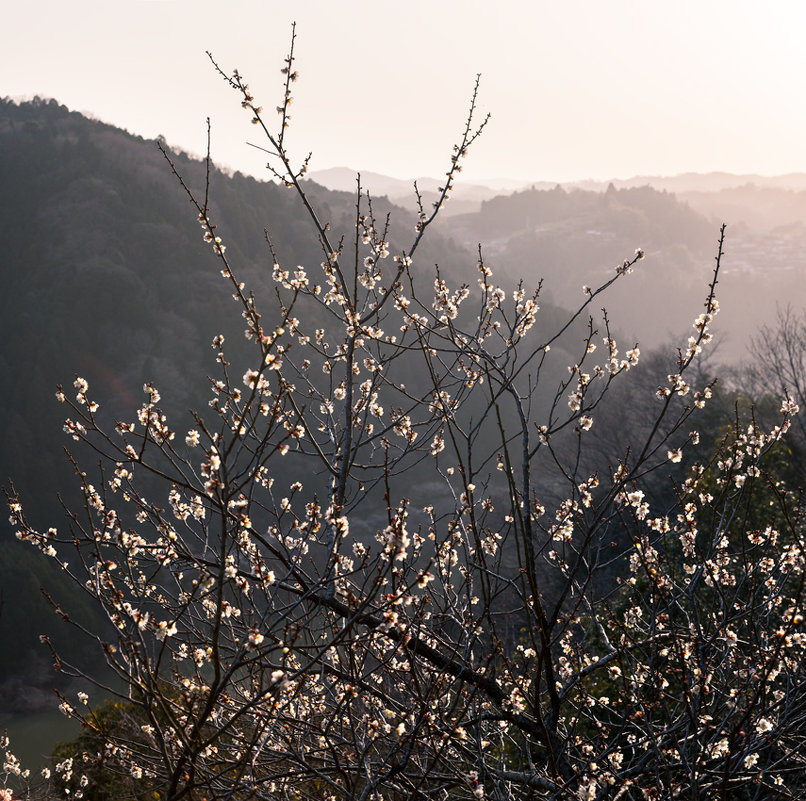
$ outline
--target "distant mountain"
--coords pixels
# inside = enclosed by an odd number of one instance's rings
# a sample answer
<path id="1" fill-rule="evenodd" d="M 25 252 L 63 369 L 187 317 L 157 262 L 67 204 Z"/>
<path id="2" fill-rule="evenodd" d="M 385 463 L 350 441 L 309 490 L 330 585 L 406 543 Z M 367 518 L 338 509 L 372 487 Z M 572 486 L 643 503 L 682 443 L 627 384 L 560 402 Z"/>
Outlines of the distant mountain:
<path id="1" fill-rule="evenodd" d="M 502 179 L 479 181 L 467 187 L 459 181 L 445 210 L 447 216 L 478 212 L 482 202 L 498 196 L 529 190 L 549 190 L 559 185 L 566 190 L 578 189 L 594 192 L 605 192 L 611 185 L 616 189 L 649 187 L 675 194 L 708 217 L 723 216 L 724 209 L 728 218 L 766 227 L 773 227 L 781 212 L 783 216 L 779 224 L 793 221 L 793 210 L 786 211 L 786 194 L 776 197 L 773 193 L 806 192 L 806 173 L 792 173 L 774 176 L 713 172 L 709 173 L 685 173 L 673 176 L 645 175 L 622 179 L 563 182 Z M 435 178 L 401 179 L 372 172 L 361 173 L 362 185 L 377 197 L 385 196 L 398 205 L 416 210 L 416 199 L 413 186 L 415 180 L 427 203 L 433 201 L 442 182 Z M 309 177 L 328 189 L 355 192 L 357 171 L 343 166 L 312 172 Z M 742 194 L 741 199 L 730 192 Z"/>
<path id="2" fill-rule="evenodd" d="M 792 173 L 775 176 L 763 176 L 756 174 L 735 174 L 722 172 L 710 173 L 685 173 L 673 176 L 636 176 L 626 179 L 614 179 L 606 181 L 579 181 L 564 185 L 595 191 L 604 191 L 611 183 L 617 188 L 635 188 L 645 186 L 676 193 L 693 192 L 715 192 L 750 185 L 759 187 L 794 190 L 806 190 L 806 173 Z"/>
<path id="3" fill-rule="evenodd" d="M 647 254 L 628 281 L 622 282 L 604 299 L 611 316 L 625 333 L 638 338 L 644 346 L 656 346 L 679 338 L 699 312 L 714 262 L 720 224 L 729 224 L 718 291 L 723 309 L 714 330 L 723 338 L 718 357 L 729 362 L 741 361 L 757 328 L 773 319 L 777 306 L 790 304 L 798 310 L 806 306 L 806 192 L 745 185 L 713 192 L 675 194 L 648 186 L 618 188 L 613 182 L 602 191 L 588 191 L 577 188 L 529 189 L 483 201 L 478 212 L 442 220 L 440 231 L 468 249 L 481 242 L 489 265 L 509 282 L 523 276 L 530 285 L 545 278 L 545 294 L 557 304 L 570 307 L 578 301 L 583 283 L 594 287 L 612 274 L 613 268 L 640 246 Z"/>
<path id="4" fill-rule="evenodd" d="M 532 183 L 513 191 L 511 184 L 505 191 L 479 185 L 463 187 L 460 179 L 438 227 L 441 233 L 469 251 L 481 243 L 496 272 L 511 284 L 523 276 L 531 283 L 545 278 L 545 296 L 563 307 L 577 304 L 583 284 L 595 285 L 605 280 L 614 266 L 630 256 L 638 245 L 646 250 L 648 258 L 630 281 L 623 283 L 607 300 L 608 308 L 626 331 L 640 338 L 645 345 L 657 345 L 684 329 L 696 315 L 709 274 L 719 226 L 718 207 L 704 198 L 688 203 L 671 188 L 740 186 L 747 177 L 715 173 L 711 175 L 692 174 L 669 178 L 647 176 L 612 182 L 581 182 L 564 186 L 547 182 Z M 362 187 L 412 209 L 415 205 L 412 182 L 374 173 L 361 173 Z M 355 192 L 356 172 L 344 167 L 312 173 L 311 179 L 334 189 Z M 426 198 L 435 196 L 439 181 L 423 177 L 416 182 Z M 731 354 L 738 355 L 746 332 L 731 331 L 735 346 Z M 732 223 L 740 221 L 732 215 L 725 218 Z M 740 322 L 734 318 L 732 329 Z"/>
<path id="5" fill-rule="evenodd" d="M 396 204 L 411 210 L 416 210 L 417 206 L 414 184 L 416 182 L 426 208 L 436 199 L 443 183 L 438 179 L 427 177 L 412 179 L 400 179 L 372 172 L 360 172 L 361 185 L 373 195 L 379 197 L 384 196 Z M 458 181 L 444 210 L 447 216 L 477 211 L 481 202 L 523 187 L 526 183 L 505 179 L 467 185 Z M 308 177 L 319 184 L 333 190 L 355 192 L 358 171 L 345 167 L 334 167 L 310 173 Z"/>
<path id="6" fill-rule="evenodd" d="M 497 195 L 504 195 L 527 189 L 547 190 L 559 185 L 568 190 L 575 188 L 590 191 L 604 191 L 611 185 L 618 189 L 649 187 L 674 193 L 713 192 L 750 186 L 773 189 L 797 191 L 806 191 L 806 173 L 791 173 L 772 176 L 764 176 L 752 173 L 738 174 L 723 172 L 697 173 L 690 172 L 671 176 L 639 175 L 623 179 L 615 178 L 604 180 L 581 180 L 565 182 L 500 178 L 479 181 L 469 186 L 462 186 L 460 180 L 456 190 L 461 196 L 479 200 L 485 200 Z M 385 195 L 391 198 L 405 197 L 413 193 L 413 184 L 415 180 L 422 191 L 435 191 L 440 185 L 440 179 L 421 177 L 416 179 L 402 179 L 372 172 L 361 172 L 362 185 L 378 196 Z M 355 191 L 357 171 L 346 167 L 335 167 L 310 173 L 309 178 L 332 190 Z"/>
<path id="7" fill-rule="evenodd" d="M 713 219 L 728 219 L 744 226 L 751 232 L 766 232 L 786 226 L 806 226 L 806 191 L 753 184 L 746 184 L 738 187 L 725 188 L 719 191 L 688 191 L 679 193 L 679 197 L 701 213 Z"/>
<path id="8" fill-rule="evenodd" d="M 670 193 L 647 187 L 618 189 L 611 185 L 605 192 L 557 187 L 547 190 L 533 188 L 483 201 L 478 212 L 443 220 L 441 231 L 468 248 L 479 242 L 494 272 L 510 281 L 523 276 L 530 285 L 543 278 L 546 293 L 559 305 L 569 307 L 580 301 L 583 285 L 598 286 L 614 274 L 614 268 L 641 247 L 647 256 L 628 280 L 621 283 L 603 299 L 609 311 L 625 333 L 640 339 L 645 346 L 656 346 L 683 329 L 694 316 L 708 277 L 708 269 L 719 228 Z"/>

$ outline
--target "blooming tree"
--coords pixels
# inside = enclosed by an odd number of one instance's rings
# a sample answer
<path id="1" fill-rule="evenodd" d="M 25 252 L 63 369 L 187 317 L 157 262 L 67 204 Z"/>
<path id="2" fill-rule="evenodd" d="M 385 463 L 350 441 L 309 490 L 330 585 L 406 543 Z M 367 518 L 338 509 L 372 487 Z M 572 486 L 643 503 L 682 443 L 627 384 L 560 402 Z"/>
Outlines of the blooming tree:
<path id="1" fill-rule="evenodd" d="M 617 463 L 592 466 L 585 450 L 610 387 L 640 362 L 637 346 L 621 352 L 607 318 L 594 313 L 602 295 L 645 256 L 639 248 L 596 288 L 585 287 L 580 305 L 553 331 L 540 324 L 540 292 L 497 285 L 480 249 L 475 284 L 455 285 L 416 262 L 417 247 L 451 191 L 462 161 L 487 120 L 476 126 L 476 93 L 436 203 L 420 211 L 407 249 L 392 248 L 388 219 L 378 219 L 359 182 L 351 237 L 336 238 L 306 195 L 303 166 L 293 167 L 284 144 L 296 71 L 291 37 L 276 131 L 239 73 L 219 70 L 264 136 L 273 174 L 301 199 L 323 257 L 315 268 L 272 263 L 276 302 L 266 309 L 240 280 L 204 196 L 186 190 L 244 319 L 253 357 L 245 372 L 232 366 L 220 335 L 212 343 L 218 370 L 206 408 L 175 429 L 160 407 L 160 390 L 148 383 L 137 417 L 107 428 L 83 378 L 56 394 L 69 410 L 64 431 L 97 451 L 102 467 L 94 474 L 75 464 L 85 503 L 64 529 L 36 530 L 12 491 L 9 509 L 19 537 L 52 557 L 99 604 L 111 626 L 82 632 L 101 650 L 118 683 L 96 679 L 108 694 L 122 684 L 128 723 L 109 728 L 82 699 L 62 698 L 62 710 L 98 732 L 97 750 L 59 763 L 51 779 L 67 797 L 83 797 L 96 759 L 165 799 L 239 798 L 342 799 L 636 799 L 800 797 L 806 733 L 806 698 L 803 691 L 803 533 L 797 502 L 786 488 L 765 483 L 765 455 L 785 434 L 798 407 L 787 396 L 774 429 L 742 425 L 709 462 L 694 465 L 660 508 L 652 507 L 642 486 L 650 473 L 679 468 L 699 436 L 692 425 L 712 386 L 691 386 L 697 356 L 710 340 L 724 228 L 703 309 L 657 396 L 652 426 L 640 442 L 627 442 Z M 745 529 L 743 509 L 762 485 L 776 500 L 764 529 Z M 558 380 L 551 347 L 582 331 L 578 357 Z M 82 667 L 61 662 L 62 670 L 79 676 Z"/>

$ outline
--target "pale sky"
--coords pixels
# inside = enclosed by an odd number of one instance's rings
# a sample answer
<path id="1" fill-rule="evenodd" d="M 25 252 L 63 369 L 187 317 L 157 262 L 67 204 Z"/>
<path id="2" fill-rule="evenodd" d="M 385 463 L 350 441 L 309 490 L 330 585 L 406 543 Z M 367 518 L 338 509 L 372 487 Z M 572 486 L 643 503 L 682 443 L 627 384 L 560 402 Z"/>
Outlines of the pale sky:
<path id="1" fill-rule="evenodd" d="M 272 109 L 281 98 L 281 69 L 293 20 L 297 20 L 297 81 L 289 148 L 301 156 L 313 150 L 312 170 L 341 165 L 403 177 L 442 174 L 460 130 L 476 73 L 482 73 L 480 108 L 493 114 L 489 127 L 467 159 L 464 179 L 570 180 L 717 170 L 767 174 L 806 171 L 806 3 L 801 0 L 440 0 L 362 1 L 276 0 L 9 0 L 3 10 L 3 45 L 0 49 L 0 94 L 15 97 L 45 96 L 146 137 L 163 134 L 171 144 L 199 154 L 204 150 L 206 116 L 213 118 L 213 158 L 221 164 L 262 176 L 265 158 L 244 143 L 257 137 L 235 94 L 213 72 L 204 53 L 209 48 L 227 71 L 237 68 L 248 80 L 258 103 Z"/>

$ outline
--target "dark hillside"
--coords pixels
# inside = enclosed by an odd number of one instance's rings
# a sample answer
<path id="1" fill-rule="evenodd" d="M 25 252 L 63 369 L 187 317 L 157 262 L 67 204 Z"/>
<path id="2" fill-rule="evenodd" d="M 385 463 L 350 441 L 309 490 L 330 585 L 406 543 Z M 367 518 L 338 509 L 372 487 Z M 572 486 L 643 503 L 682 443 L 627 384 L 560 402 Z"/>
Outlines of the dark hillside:
<path id="1" fill-rule="evenodd" d="M 57 383 L 70 387 L 76 373 L 88 379 L 109 425 L 133 415 L 143 398 L 143 382 L 152 381 L 163 391 L 165 411 L 182 414 L 207 402 L 207 375 L 215 368 L 209 341 L 223 331 L 234 355 L 246 353 L 242 322 L 210 248 L 204 244 L 194 211 L 155 144 L 85 117 L 49 100 L 18 104 L 3 100 L 0 107 L 0 262 L 4 292 L 0 293 L 0 368 L 4 392 L 0 398 L 0 474 L 3 485 L 12 476 L 35 524 L 42 527 L 65 523 L 56 492 L 72 485 L 70 464 L 59 453 L 70 440 L 61 432 L 64 410 L 53 399 Z M 283 263 L 315 267 L 322 257 L 294 195 L 278 185 L 212 171 L 212 214 L 239 277 L 264 298 L 272 291 L 271 258 L 262 233 L 268 228 Z M 37 679 L 50 673 L 38 642 L 39 632 L 56 627 L 38 585 L 59 586 L 57 572 L 38 554 L 17 545 L 7 524 L 0 531 L 0 711 L 32 702 L 39 695 L 23 692 L 11 677 L 21 671 Z M 433 235 L 419 251 L 418 265 L 431 271 L 436 261 L 449 277 L 475 262 L 472 255 Z M 354 216 L 354 197 L 310 184 L 309 193 L 319 212 L 336 230 Z M 175 152 L 177 167 L 194 191 L 204 192 L 204 164 Z M 415 223 L 411 213 L 395 210 L 391 243 L 407 244 Z M 374 207 L 382 215 L 392 207 L 379 200 Z"/>

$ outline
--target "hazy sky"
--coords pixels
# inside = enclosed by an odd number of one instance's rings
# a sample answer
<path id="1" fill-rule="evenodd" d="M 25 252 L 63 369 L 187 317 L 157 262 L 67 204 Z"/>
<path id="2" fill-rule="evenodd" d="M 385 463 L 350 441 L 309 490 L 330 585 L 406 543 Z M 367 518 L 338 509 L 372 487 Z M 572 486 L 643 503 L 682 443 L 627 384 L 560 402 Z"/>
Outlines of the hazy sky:
<path id="1" fill-rule="evenodd" d="M 213 72 L 204 53 L 209 48 L 227 71 L 237 67 L 248 79 L 258 103 L 270 109 L 280 100 L 282 59 L 287 49 L 292 19 L 297 21 L 297 82 L 290 138 L 292 153 L 313 152 L 312 170 L 342 165 L 404 177 L 440 174 L 446 168 L 451 147 L 460 132 L 476 72 L 482 72 L 480 108 L 493 114 L 488 130 L 468 158 L 465 179 L 567 180 L 717 170 L 771 174 L 806 170 L 806 3 L 801 0 L 550 0 L 376 0 L 369 2 L 242 0 L 10 0 L 3 10 L 4 36 L 0 56 L 0 94 L 16 97 L 43 95 L 149 138 L 162 133 L 170 143 L 200 154 L 204 149 L 206 115 L 212 118 L 214 159 L 223 164 L 261 175 L 265 158 L 244 143 L 257 135 L 235 94 Z"/>

